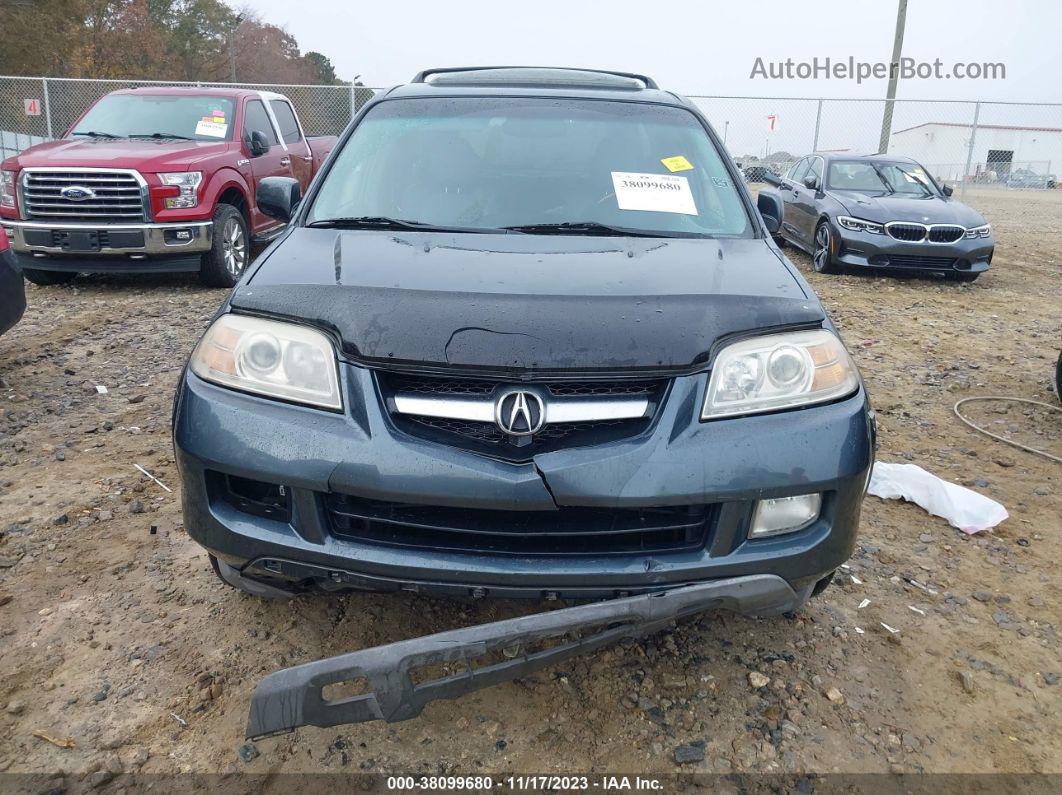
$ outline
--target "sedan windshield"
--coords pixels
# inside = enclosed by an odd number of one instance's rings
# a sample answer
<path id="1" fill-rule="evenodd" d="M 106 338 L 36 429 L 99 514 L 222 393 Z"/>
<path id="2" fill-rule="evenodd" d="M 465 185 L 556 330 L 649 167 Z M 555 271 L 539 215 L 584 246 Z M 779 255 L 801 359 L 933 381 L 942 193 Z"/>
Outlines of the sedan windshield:
<path id="1" fill-rule="evenodd" d="M 78 123 L 70 135 L 94 138 L 126 138 L 131 137 L 170 138 L 209 141 L 230 140 L 233 120 L 233 103 L 231 99 L 206 96 L 185 96 L 130 94 L 116 94 L 102 98 Z"/>
<path id="2" fill-rule="evenodd" d="M 881 194 L 901 193 L 916 196 L 935 196 L 939 194 L 934 183 L 922 167 L 916 164 L 901 162 L 857 161 L 835 161 L 829 165 L 827 186 L 829 189 Z"/>
<path id="3" fill-rule="evenodd" d="M 375 228 L 415 224 L 471 231 L 509 230 L 513 233 L 746 237 L 754 235 L 749 216 L 719 154 L 696 115 L 681 108 L 630 102 L 529 98 L 469 97 L 387 100 L 372 108 L 340 151 L 309 214 L 309 224 Z"/>

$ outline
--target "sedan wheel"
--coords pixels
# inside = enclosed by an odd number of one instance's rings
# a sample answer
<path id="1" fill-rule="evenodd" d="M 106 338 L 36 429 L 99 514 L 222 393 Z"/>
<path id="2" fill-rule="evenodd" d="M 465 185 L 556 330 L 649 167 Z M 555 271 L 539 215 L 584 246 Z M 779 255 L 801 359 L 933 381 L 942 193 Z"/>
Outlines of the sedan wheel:
<path id="1" fill-rule="evenodd" d="M 816 231 L 813 258 L 814 269 L 818 272 L 827 274 L 837 272 L 832 262 L 832 237 L 829 225 L 826 221 L 820 223 Z"/>

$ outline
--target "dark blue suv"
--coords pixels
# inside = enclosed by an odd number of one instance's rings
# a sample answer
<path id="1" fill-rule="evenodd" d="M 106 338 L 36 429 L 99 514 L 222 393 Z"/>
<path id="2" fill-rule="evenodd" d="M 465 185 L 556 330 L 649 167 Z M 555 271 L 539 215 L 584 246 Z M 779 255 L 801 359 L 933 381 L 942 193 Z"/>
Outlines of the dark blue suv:
<path id="1" fill-rule="evenodd" d="M 284 596 L 311 589 L 403 590 L 479 597 L 604 598 L 717 582 L 720 605 L 761 614 L 794 609 L 825 584 L 852 551 L 875 443 L 872 416 L 860 377 L 817 297 L 772 240 L 783 211 L 775 198 L 753 200 L 708 121 L 693 104 L 639 75 L 578 70 L 501 67 L 431 71 L 378 96 L 361 110 L 304 198 L 295 181 L 273 177 L 260 185 L 257 204 L 289 227 L 246 272 L 192 355 L 177 392 L 174 426 L 186 529 L 208 552 L 221 579 L 259 596 Z"/>

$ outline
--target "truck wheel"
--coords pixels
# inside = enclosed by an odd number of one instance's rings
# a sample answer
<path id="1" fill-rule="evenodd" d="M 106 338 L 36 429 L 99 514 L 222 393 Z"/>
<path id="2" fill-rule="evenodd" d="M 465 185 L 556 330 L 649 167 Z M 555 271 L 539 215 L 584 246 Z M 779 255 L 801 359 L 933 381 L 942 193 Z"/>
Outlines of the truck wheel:
<path id="1" fill-rule="evenodd" d="M 75 272 L 55 271 L 51 271 L 23 268 L 23 274 L 26 280 L 36 285 L 43 286 L 51 286 L 69 283 L 79 274 Z"/>
<path id="2" fill-rule="evenodd" d="M 211 250 L 203 255 L 200 276 L 201 281 L 206 285 L 212 287 L 231 288 L 236 284 L 247 266 L 250 256 L 250 244 L 246 221 L 236 207 L 226 204 L 218 204 L 213 216 L 213 241 Z"/>

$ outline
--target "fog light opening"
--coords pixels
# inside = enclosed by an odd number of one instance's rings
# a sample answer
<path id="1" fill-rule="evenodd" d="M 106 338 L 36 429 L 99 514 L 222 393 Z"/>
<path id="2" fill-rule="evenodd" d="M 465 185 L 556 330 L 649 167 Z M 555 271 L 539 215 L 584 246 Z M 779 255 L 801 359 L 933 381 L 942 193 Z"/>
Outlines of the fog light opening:
<path id="1" fill-rule="evenodd" d="M 821 510 L 822 498 L 820 493 L 762 500 L 758 501 L 753 517 L 748 538 L 759 538 L 795 532 L 805 528 L 818 518 Z"/>

